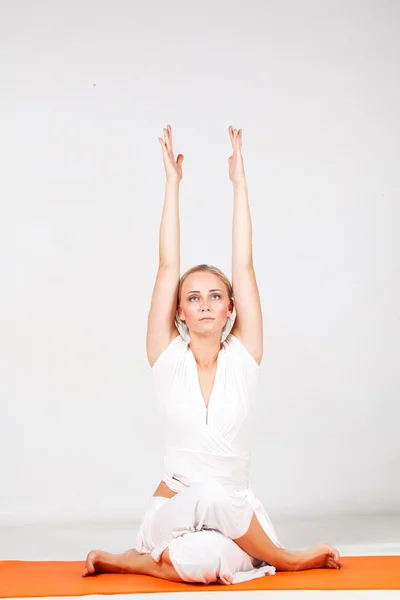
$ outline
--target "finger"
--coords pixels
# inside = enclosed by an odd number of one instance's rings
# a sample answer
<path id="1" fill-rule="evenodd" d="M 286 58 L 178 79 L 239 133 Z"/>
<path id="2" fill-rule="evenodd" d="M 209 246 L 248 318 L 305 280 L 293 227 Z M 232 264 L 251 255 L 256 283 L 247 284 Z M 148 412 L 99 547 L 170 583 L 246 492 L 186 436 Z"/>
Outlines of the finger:
<path id="1" fill-rule="evenodd" d="M 167 150 L 169 153 L 172 149 L 171 150 L 171 145 L 169 135 L 169 130 L 165 128 L 163 129 L 164 133 L 165 142 L 167 149 Z"/>
<path id="2" fill-rule="evenodd" d="M 163 153 L 166 153 L 167 152 L 167 148 L 166 148 L 164 140 L 162 138 L 158 138 L 159 141 L 162 149 Z"/>
<path id="3" fill-rule="evenodd" d="M 164 142 L 167 152 L 169 152 L 168 134 L 168 133 L 167 129 L 163 128 Z"/>
<path id="4" fill-rule="evenodd" d="M 234 144 L 235 150 L 238 150 L 238 131 L 236 128 L 234 131 Z"/>
<path id="5" fill-rule="evenodd" d="M 173 153 L 173 146 L 172 133 L 172 129 L 171 125 L 167 125 L 168 134 L 168 138 L 170 143 L 170 148 Z"/>
<path id="6" fill-rule="evenodd" d="M 228 129 L 230 138 L 232 145 L 232 147 L 234 147 L 234 143 L 233 132 L 232 126 L 228 126 L 230 127 Z"/>

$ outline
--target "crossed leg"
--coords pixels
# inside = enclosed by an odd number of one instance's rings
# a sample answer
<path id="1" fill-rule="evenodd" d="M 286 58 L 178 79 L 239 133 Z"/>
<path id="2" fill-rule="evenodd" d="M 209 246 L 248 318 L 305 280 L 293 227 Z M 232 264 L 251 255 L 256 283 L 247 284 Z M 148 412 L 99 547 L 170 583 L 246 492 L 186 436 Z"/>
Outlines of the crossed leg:
<path id="1" fill-rule="evenodd" d="M 144 554 L 140 554 L 137 550 L 133 549 L 120 554 L 113 554 L 98 550 L 94 550 L 89 553 L 86 559 L 86 563 L 82 575 L 84 577 L 96 573 L 110 573 L 141 574 L 148 575 L 177 582 L 183 581 L 178 574 L 172 564 L 169 553 L 168 547 L 162 554 L 159 562 L 156 562 L 149 553 Z"/>
<path id="2" fill-rule="evenodd" d="M 275 544 L 262 527 L 256 515 L 245 500 L 235 499 L 227 494 L 223 486 L 218 481 L 210 481 L 200 484 L 196 484 L 168 500 L 155 514 L 151 524 L 151 531 L 150 536 L 156 546 L 163 540 L 171 538 L 171 531 L 198 530 L 202 528 L 216 530 L 232 540 L 251 557 L 270 565 L 281 571 L 292 571 L 327 567 L 332 569 L 341 567 L 339 552 L 328 544 L 320 544 L 304 551 L 290 551 Z"/>
<path id="3" fill-rule="evenodd" d="M 262 527 L 254 513 L 253 514 L 249 528 L 245 534 L 239 538 L 232 540 L 237 544 L 248 554 L 253 557 L 275 566 L 277 571 L 292 571 L 312 569 L 325 567 L 339 569 L 342 565 L 340 561 L 340 556 L 337 550 L 328 544 L 321 544 L 303 551 L 291 551 L 277 547 L 268 536 Z"/>
<path id="4" fill-rule="evenodd" d="M 234 536 L 235 527 L 232 526 L 232 514 L 224 496 L 217 487 L 201 487 L 196 490 L 191 488 L 171 498 L 156 512 L 151 524 L 160 539 L 164 541 L 175 525 L 175 529 L 186 529 L 197 532 L 202 527 L 215 529 L 231 539 L 248 555 L 282 571 L 291 571 L 318 568 L 341 568 L 339 552 L 329 544 L 322 544 L 304 551 L 293 552 L 279 547 L 271 540 L 260 524 L 254 512 L 250 517 L 250 524 L 244 534 L 239 537 Z M 90 552 L 82 575 L 86 576 L 95 572 L 141 573 L 175 581 L 182 581 L 171 562 L 168 547 L 165 547 L 156 560 L 148 553 L 140 553 L 135 549 L 116 555 L 97 550 Z"/>

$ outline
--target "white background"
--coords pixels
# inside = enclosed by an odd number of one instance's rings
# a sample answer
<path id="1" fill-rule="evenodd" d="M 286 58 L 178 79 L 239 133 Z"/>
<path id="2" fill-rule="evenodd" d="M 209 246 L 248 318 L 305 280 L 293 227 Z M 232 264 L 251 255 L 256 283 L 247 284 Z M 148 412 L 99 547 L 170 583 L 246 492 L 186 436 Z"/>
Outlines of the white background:
<path id="1" fill-rule="evenodd" d="M 394 1 L 183 1 L 155 2 L 75 0 L 51 1 L 3 0 L 0 5 L 0 408 L 0 520 L 6 520 L 140 518 L 162 475 L 162 449 L 145 346 L 147 316 L 158 263 L 158 238 L 165 178 L 159 138 L 168 122 L 173 128 L 174 151 L 185 155 L 181 191 L 181 272 L 198 263 L 215 264 L 231 277 L 231 231 L 233 192 L 228 175 L 229 125 L 243 129 L 243 152 L 253 224 L 253 251 L 264 316 L 264 346 L 259 407 L 255 422 L 251 485 L 271 516 L 392 513 L 400 511 L 399 361 L 400 321 L 399 163 L 400 131 L 400 4 Z"/>

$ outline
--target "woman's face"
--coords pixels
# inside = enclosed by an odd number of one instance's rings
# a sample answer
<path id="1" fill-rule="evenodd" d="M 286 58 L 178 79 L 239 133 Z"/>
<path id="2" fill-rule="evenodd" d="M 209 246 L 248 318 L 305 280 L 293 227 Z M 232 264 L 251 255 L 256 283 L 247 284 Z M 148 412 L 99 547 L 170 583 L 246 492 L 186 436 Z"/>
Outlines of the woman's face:
<path id="1" fill-rule="evenodd" d="M 226 286 L 218 276 L 212 273 L 206 272 L 196 272 L 189 275 L 185 280 L 181 289 L 181 294 L 180 305 L 178 309 L 178 314 L 181 319 L 185 321 L 189 331 L 195 332 L 201 334 L 221 332 L 226 323 L 227 319 L 232 313 L 232 305 L 228 296 L 228 292 Z"/>

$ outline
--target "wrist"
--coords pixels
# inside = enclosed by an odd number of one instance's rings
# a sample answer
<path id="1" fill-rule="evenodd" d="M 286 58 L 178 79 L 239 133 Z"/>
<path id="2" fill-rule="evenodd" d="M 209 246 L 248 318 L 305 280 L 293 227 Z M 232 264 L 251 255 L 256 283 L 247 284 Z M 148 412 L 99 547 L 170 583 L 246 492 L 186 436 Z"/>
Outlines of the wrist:
<path id="1" fill-rule="evenodd" d="M 247 181 L 245 180 L 239 180 L 241 181 L 236 181 L 232 182 L 232 184 L 234 188 L 247 187 Z"/>
<path id="2" fill-rule="evenodd" d="M 165 182 L 166 187 L 179 187 L 180 183 L 180 180 L 166 180 L 166 184 Z"/>

